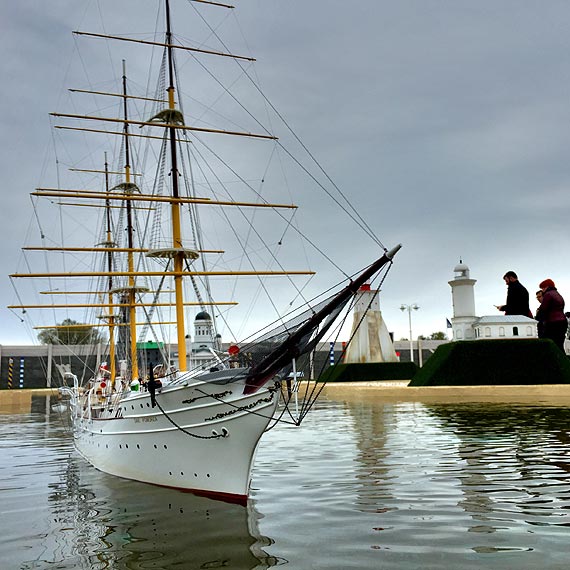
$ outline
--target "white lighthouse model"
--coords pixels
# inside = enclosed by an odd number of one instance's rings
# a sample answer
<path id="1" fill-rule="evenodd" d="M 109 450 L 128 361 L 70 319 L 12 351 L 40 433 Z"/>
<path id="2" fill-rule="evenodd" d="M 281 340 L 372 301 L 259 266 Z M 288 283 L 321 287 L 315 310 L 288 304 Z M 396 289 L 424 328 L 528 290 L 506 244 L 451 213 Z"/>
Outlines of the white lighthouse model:
<path id="1" fill-rule="evenodd" d="M 359 290 L 357 294 L 353 312 L 353 323 L 350 342 L 347 347 L 344 360 L 345 363 L 397 362 L 398 360 L 390 335 L 382 317 L 379 304 L 378 291 L 371 289 L 369 284 L 365 284 Z"/>
<path id="2" fill-rule="evenodd" d="M 470 278 L 469 267 L 461 261 L 454 269 L 454 279 L 448 282 L 452 290 L 453 316 L 452 321 L 453 341 L 468 340 L 535 338 L 537 334 L 537 324 L 535 320 L 526 316 L 497 314 L 488 316 L 477 317 L 475 311 L 475 304 L 474 287 L 476 280 Z"/>
<path id="3" fill-rule="evenodd" d="M 452 290 L 453 313 L 452 324 L 453 340 L 469 340 L 475 338 L 473 326 L 476 320 L 474 287 L 476 280 L 470 278 L 469 267 L 461 261 L 454 269 L 454 279 L 448 282 Z"/>

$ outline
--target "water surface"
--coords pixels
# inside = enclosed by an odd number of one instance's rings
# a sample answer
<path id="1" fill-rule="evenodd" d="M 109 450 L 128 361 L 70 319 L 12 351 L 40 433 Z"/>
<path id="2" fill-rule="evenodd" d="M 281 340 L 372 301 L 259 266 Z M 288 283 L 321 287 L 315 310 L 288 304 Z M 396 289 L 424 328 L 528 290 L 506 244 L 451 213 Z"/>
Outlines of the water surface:
<path id="1" fill-rule="evenodd" d="M 494 404 L 458 404 L 385 403 L 359 398 L 322 399 L 300 429 L 280 424 L 263 437 L 253 475 L 251 499 L 247 508 L 113 477 L 96 471 L 75 454 L 65 421 L 44 397 L 34 397 L 31 403 L 16 409 L 3 407 L 0 416 L 0 557 L 2 569 L 78 568 L 93 569 L 199 568 L 264 569 L 279 565 L 292 570 L 371 568 L 440 568 L 567 569 L 570 516 L 570 411 L 567 407 Z"/>

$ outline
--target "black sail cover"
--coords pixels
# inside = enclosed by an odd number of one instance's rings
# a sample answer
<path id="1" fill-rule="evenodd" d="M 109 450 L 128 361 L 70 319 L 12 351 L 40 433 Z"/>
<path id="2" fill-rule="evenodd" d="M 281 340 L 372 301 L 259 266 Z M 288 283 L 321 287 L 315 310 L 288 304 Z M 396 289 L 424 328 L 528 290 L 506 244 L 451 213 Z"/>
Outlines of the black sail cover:
<path id="1" fill-rule="evenodd" d="M 247 376 L 244 394 L 253 393 L 260 387 L 280 372 L 282 377 L 290 372 L 292 365 L 292 360 L 312 351 L 330 328 L 335 320 L 360 287 L 392 260 L 393 255 L 399 250 L 401 246 L 397 246 L 373 263 L 338 293 L 322 301 L 317 305 L 290 320 L 267 333 L 248 346 L 243 347 L 243 352 L 249 361 L 250 369 Z"/>

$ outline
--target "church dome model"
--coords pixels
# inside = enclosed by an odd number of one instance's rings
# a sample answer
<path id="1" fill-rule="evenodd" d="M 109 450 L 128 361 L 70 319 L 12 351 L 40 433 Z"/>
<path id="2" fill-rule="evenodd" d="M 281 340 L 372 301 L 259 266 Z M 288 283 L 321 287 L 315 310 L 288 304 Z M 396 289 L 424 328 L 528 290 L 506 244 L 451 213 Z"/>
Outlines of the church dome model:
<path id="1" fill-rule="evenodd" d="M 195 321 L 204 320 L 212 320 L 212 318 L 206 311 L 202 311 L 198 313 L 195 318 Z"/>
<path id="2" fill-rule="evenodd" d="M 208 369 L 212 366 L 212 362 L 214 357 L 214 350 L 219 347 L 219 339 L 215 338 L 214 322 L 211 315 L 205 311 L 201 311 L 196 314 L 194 321 L 194 335 L 193 340 L 190 344 L 190 352 L 193 365 L 198 367 L 202 366 L 204 369 Z"/>

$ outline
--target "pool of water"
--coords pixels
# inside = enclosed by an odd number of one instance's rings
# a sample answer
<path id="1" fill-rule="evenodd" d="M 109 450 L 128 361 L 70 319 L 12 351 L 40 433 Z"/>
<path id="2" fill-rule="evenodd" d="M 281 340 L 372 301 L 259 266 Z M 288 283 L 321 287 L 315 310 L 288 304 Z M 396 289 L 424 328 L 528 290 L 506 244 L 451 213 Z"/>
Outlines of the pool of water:
<path id="1" fill-rule="evenodd" d="M 44 397 L 34 397 L 27 407 L 4 409 L 0 416 L 0 563 L 2 570 L 51 568 L 180 569 L 262 569 L 282 565 L 292 570 L 371 568 L 393 569 L 439 568 L 566 569 L 570 520 L 570 409 L 566 407 L 473 403 L 465 404 L 385 403 L 379 398 L 323 397 L 299 429 L 282 424 L 265 434 L 257 455 L 249 504 L 246 508 L 121 479 L 95 471 L 74 453 L 66 422 Z"/>

